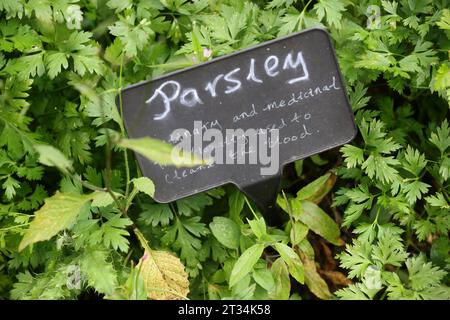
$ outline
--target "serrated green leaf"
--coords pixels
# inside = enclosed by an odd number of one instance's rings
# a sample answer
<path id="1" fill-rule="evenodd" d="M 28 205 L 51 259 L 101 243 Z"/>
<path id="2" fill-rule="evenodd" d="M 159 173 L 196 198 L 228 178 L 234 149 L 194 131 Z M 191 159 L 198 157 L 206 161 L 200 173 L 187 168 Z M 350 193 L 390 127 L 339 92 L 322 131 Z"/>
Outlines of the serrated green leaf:
<path id="1" fill-rule="evenodd" d="M 69 64 L 66 53 L 62 52 L 51 52 L 46 55 L 45 60 L 47 66 L 48 72 L 49 77 L 53 79 L 54 78 L 63 70 L 67 69 L 69 65 Z"/>
<path id="2" fill-rule="evenodd" d="M 335 27 L 340 30 L 341 24 L 342 12 L 344 11 L 346 3 L 340 0 L 320 0 L 315 4 L 314 9 L 317 13 L 318 20 L 322 20 L 325 16 L 327 23 L 330 27 Z"/>
<path id="3" fill-rule="evenodd" d="M 98 292 L 104 294 L 111 294 L 115 289 L 118 284 L 117 275 L 111 262 L 108 262 L 108 254 L 106 251 L 95 248 L 87 248 L 83 250 L 80 262 L 80 267 L 82 272 L 87 278 L 87 283 Z"/>
<path id="4" fill-rule="evenodd" d="M 82 208 L 88 201 L 92 199 L 92 195 L 84 195 L 66 194 L 58 192 L 53 196 L 46 199 L 44 206 L 35 213 L 35 217 L 25 234 L 19 246 L 19 251 L 23 250 L 27 246 L 37 242 L 49 239 L 61 231 L 70 227 L 74 223 Z"/>
<path id="5" fill-rule="evenodd" d="M 450 145 L 450 127 L 449 127 L 447 119 L 445 119 L 437 129 L 436 132 L 433 132 L 429 140 L 439 149 L 442 154 L 444 154 L 447 149 Z"/>
<path id="6" fill-rule="evenodd" d="M 342 152 L 345 159 L 345 162 L 348 168 L 353 168 L 363 163 L 364 161 L 364 154 L 363 150 L 357 147 L 350 145 L 346 145 L 339 150 Z"/>

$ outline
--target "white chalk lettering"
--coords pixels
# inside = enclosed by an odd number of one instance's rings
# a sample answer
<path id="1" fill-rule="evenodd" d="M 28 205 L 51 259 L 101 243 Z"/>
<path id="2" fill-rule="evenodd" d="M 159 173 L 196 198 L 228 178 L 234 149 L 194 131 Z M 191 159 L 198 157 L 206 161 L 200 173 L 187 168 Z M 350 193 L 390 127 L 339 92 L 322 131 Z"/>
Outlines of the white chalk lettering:
<path id="1" fill-rule="evenodd" d="M 309 73 L 307 69 L 307 67 L 304 60 L 302 52 L 298 52 L 297 57 L 295 63 L 292 58 L 292 53 L 289 53 L 286 57 L 283 67 L 285 70 L 290 68 L 295 69 L 300 65 L 302 67 L 304 74 L 303 76 L 289 80 L 287 83 L 292 84 L 301 81 L 308 80 L 309 78 Z"/>
<path id="2" fill-rule="evenodd" d="M 271 55 L 265 61 L 264 65 L 266 73 L 270 76 L 273 77 L 277 76 L 279 73 L 279 71 L 274 71 L 277 69 L 279 62 L 279 60 L 277 56 Z"/>
<path id="3" fill-rule="evenodd" d="M 193 108 L 199 105 L 203 105 L 207 102 L 207 97 L 214 98 L 224 94 L 228 95 L 236 92 L 244 88 L 246 83 L 244 78 L 245 74 L 247 82 L 263 83 L 263 79 L 278 77 L 284 71 L 289 71 L 289 75 L 285 75 L 282 81 L 291 84 L 301 81 L 310 81 L 308 68 L 303 55 L 301 51 L 295 52 L 291 51 L 284 56 L 268 55 L 257 64 L 256 58 L 250 58 L 246 66 L 236 67 L 230 71 L 219 74 L 210 81 L 200 90 L 194 87 L 183 88 L 182 84 L 176 81 L 172 80 L 164 82 L 155 90 L 150 98 L 146 100 L 147 104 L 162 104 L 164 108 L 162 112 L 154 115 L 154 120 L 161 120 L 167 117 L 174 105 L 178 105 Z M 291 97 L 287 97 L 283 100 L 273 101 L 268 101 L 262 109 L 262 111 L 270 111 L 276 109 L 284 108 L 299 104 L 304 101 L 334 90 L 340 90 L 336 77 L 334 75 L 331 81 L 326 85 L 311 87 L 299 92 L 295 92 L 291 93 Z M 233 115 L 233 122 L 237 122 L 257 115 L 258 113 L 253 106 L 251 111 Z M 292 78 L 292 74 L 299 77 Z M 258 70 L 262 70 L 260 74 Z M 221 100 L 218 104 L 222 104 Z"/>
<path id="4" fill-rule="evenodd" d="M 205 88 L 205 90 L 209 90 L 212 97 L 216 97 L 217 96 L 216 91 L 216 87 L 219 80 L 224 76 L 223 74 L 219 74 L 213 81 L 214 82 L 209 82 Z"/>
<path id="5" fill-rule="evenodd" d="M 160 120 L 166 117 L 170 110 L 171 109 L 170 102 L 175 100 L 178 96 L 180 91 L 181 86 L 180 85 L 177 81 L 173 81 L 171 80 L 164 83 L 158 88 L 157 88 L 152 96 L 146 102 L 146 104 L 150 104 L 154 99 L 160 95 L 163 99 L 165 110 L 163 113 L 158 114 L 154 116 L 154 120 Z M 168 86 L 166 85 L 171 85 L 174 89 L 172 94 L 170 97 L 163 91 L 162 91 L 165 86 Z"/>
<path id="6" fill-rule="evenodd" d="M 224 92 L 227 94 L 231 93 L 240 89 L 241 85 L 241 81 L 237 79 L 231 77 L 231 76 L 241 70 L 239 69 L 241 68 L 237 68 L 233 70 L 225 75 L 224 79 L 227 81 L 236 84 L 233 86 L 227 86 L 227 90 Z"/>
<path id="7" fill-rule="evenodd" d="M 263 83 L 263 81 L 262 80 L 257 78 L 255 74 L 255 59 L 252 58 L 250 64 L 250 68 L 249 73 L 246 79 L 249 80 L 251 80 L 258 83 Z"/>
<path id="8" fill-rule="evenodd" d="M 203 104 L 203 102 L 199 97 L 196 89 L 190 88 L 183 90 L 183 91 L 180 98 L 180 103 L 188 107 L 192 107 L 196 105 L 197 104 Z"/>

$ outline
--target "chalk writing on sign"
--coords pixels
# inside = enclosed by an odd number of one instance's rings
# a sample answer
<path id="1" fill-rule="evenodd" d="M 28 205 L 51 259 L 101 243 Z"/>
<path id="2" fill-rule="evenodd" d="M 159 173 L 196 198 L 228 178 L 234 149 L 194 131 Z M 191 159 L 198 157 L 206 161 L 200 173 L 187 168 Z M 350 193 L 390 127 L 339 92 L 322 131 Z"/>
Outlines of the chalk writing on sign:
<path id="1" fill-rule="evenodd" d="M 265 125 L 254 133 L 259 134 L 263 130 L 281 130 L 282 135 L 274 140 L 269 138 L 268 143 L 270 149 L 273 149 L 275 145 L 286 145 L 306 139 L 320 132 L 311 128 L 310 120 L 312 116 L 309 112 L 302 113 L 298 110 L 298 106 L 303 102 L 309 99 L 317 98 L 326 93 L 341 90 L 341 88 L 337 83 L 336 77 L 333 76 L 329 81 L 319 86 L 309 87 L 304 90 L 290 93 L 286 97 L 257 106 L 253 102 L 248 111 L 239 112 L 237 115 L 229 115 L 234 123 L 245 121 L 251 118 L 257 117 L 263 113 L 268 112 L 274 112 L 279 109 L 292 108 L 290 113 L 274 122 Z M 204 151 L 212 145 L 204 147 L 202 143 L 205 132 L 211 132 L 211 128 L 217 130 L 217 134 L 224 130 L 224 127 L 219 120 L 214 120 L 205 122 L 197 121 L 194 126 L 193 130 L 179 129 L 175 130 L 171 135 L 169 141 L 175 143 L 194 137 L 192 146 L 189 151 L 199 155 L 203 155 L 210 152 Z M 215 140 L 214 148 L 224 148 L 226 154 L 225 161 L 221 163 L 230 164 L 239 164 L 240 162 L 234 160 L 239 159 L 243 156 L 248 156 L 251 160 L 251 155 L 259 150 L 248 142 L 252 140 L 246 130 L 239 135 L 235 135 L 230 138 L 226 138 L 221 142 L 217 143 L 218 139 Z M 165 174 L 165 181 L 169 184 L 173 184 L 175 180 L 182 180 L 188 177 L 209 169 L 216 167 L 217 163 L 191 168 L 173 168 L 170 172 Z M 239 139 L 247 139 L 247 148 L 240 150 L 234 150 L 235 141 Z M 292 131 L 292 134 L 284 134 L 286 130 Z M 250 160 L 249 164 L 254 164 Z M 222 150 L 218 151 L 222 154 Z"/>
<path id="2" fill-rule="evenodd" d="M 287 163 L 313 155 L 349 142 L 356 135 L 356 128 L 343 81 L 329 35 L 324 30 L 312 29 L 268 42 L 188 68 L 128 87 L 122 91 L 124 122 L 130 138 L 152 137 L 176 145 L 187 140 L 186 149 L 198 155 L 210 154 L 223 161 L 190 168 L 182 168 L 170 165 L 164 166 L 149 161 L 138 154 L 137 158 L 143 174 L 152 179 L 155 185 L 155 200 L 161 202 L 171 201 L 229 183 L 235 184 L 245 192 L 247 187 L 267 180 L 268 175 L 279 175 L 283 166 Z M 274 158 L 271 151 L 279 148 L 279 159 Z M 261 170 L 266 168 L 276 169 L 264 176 Z M 258 144 L 251 143 L 256 140 L 250 132 L 258 134 Z M 268 140 L 259 140 L 264 131 Z M 231 129 L 235 135 L 227 134 Z M 241 141 L 238 149 L 237 140 Z"/>
<path id="3" fill-rule="evenodd" d="M 147 105 L 160 99 L 164 106 L 164 112 L 154 115 L 154 120 L 161 120 L 165 118 L 171 110 L 171 102 L 178 100 L 181 105 L 188 107 L 193 107 L 199 104 L 203 104 L 201 97 L 204 91 L 213 98 L 218 97 L 217 86 L 220 81 L 226 81 L 226 88 L 221 94 L 227 95 L 232 93 L 241 89 L 243 84 L 239 76 L 244 72 L 238 67 L 224 74 L 220 74 L 206 84 L 203 91 L 195 88 L 182 88 L 179 82 L 172 80 L 162 83 L 146 101 Z M 296 55 L 295 60 L 292 53 L 288 53 L 285 57 L 281 67 L 279 59 L 276 55 L 269 55 L 263 63 L 262 68 L 267 76 L 272 77 L 278 76 L 282 70 L 287 70 L 292 69 L 296 70 L 300 67 L 302 74 L 301 76 L 287 80 L 287 84 L 291 84 L 309 79 L 309 74 L 301 50 Z M 256 65 L 257 63 L 255 58 L 251 58 L 248 64 L 249 66 L 246 78 L 247 81 L 251 81 L 262 84 L 264 81 L 257 77 Z"/>

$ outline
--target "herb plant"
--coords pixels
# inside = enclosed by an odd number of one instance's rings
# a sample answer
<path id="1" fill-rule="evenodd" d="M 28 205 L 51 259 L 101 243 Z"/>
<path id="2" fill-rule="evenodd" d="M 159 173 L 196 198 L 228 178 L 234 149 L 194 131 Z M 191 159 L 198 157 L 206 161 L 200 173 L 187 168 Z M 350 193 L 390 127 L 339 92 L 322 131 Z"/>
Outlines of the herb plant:
<path id="1" fill-rule="evenodd" d="M 0 299 L 70 299 L 83 298 L 134 299 L 449 299 L 450 162 L 450 127 L 447 119 L 450 102 L 450 4 L 448 0 L 387 1 L 321 0 L 317 1 L 285 0 L 0 0 Z M 154 186 L 150 179 L 141 176 L 132 150 L 160 163 L 170 163 L 170 145 L 151 139 L 127 139 L 121 116 L 120 88 L 310 27 L 328 28 L 333 40 L 360 134 L 351 144 L 286 166 L 277 202 L 283 210 L 282 225 L 268 226 L 256 207 L 232 185 L 218 188 L 167 204 L 153 202 Z"/>

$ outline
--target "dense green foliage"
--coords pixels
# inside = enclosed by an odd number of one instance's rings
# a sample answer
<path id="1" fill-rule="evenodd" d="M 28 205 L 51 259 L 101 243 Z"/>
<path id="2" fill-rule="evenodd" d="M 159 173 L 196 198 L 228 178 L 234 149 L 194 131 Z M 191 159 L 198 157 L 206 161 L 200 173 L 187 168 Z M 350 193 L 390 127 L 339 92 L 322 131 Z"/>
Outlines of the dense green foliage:
<path id="1" fill-rule="evenodd" d="M 313 299 L 450 299 L 449 283 L 450 169 L 450 128 L 447 119 L 450 99 L 450 2 L 446 0 L 355 1 L 351 0 L 304 1 L 300 0 L 196 0 L 0 0 L 0 299 L 64 299 L 105 297 L 113 299 L 184 298 L 189 281 L 189 299 Z M 351 145 L 286 166 L 278 202 L 285 212 L 283 225 L 268 227 L 254 205 L 231 185 L 167 204 L 153 202 L 153 182 L 141 177 L 131 150 L 146 146 L 149 158 L 165 162 L 168 146 L 150 139 L 143 141 L 127 140 L 115 98 L 121 87 L 313 26 L 325 27 L 331 32 L 360 133 Z M 168 270 L 177 276 L 172 279 L 162 274 Z"/>

